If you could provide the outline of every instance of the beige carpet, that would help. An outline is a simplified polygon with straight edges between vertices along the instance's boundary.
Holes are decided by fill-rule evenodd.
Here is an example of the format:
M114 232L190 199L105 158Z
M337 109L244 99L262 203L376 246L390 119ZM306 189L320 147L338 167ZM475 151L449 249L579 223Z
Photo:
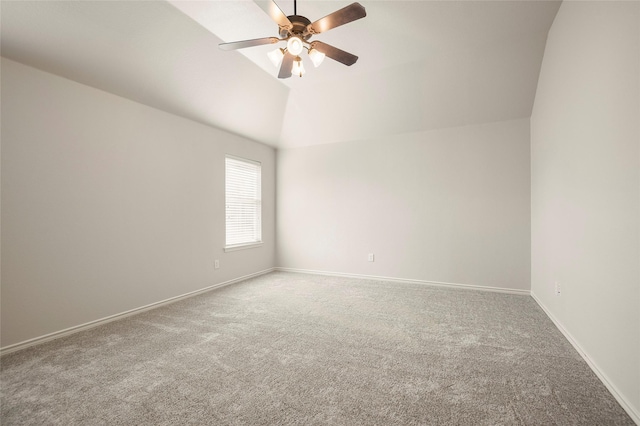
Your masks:
M630 425L634 424L595 375L530 297L374 281L283 273L273 273L2 357L1 364L2 425L37 424L83 425L314 424L552 425Z

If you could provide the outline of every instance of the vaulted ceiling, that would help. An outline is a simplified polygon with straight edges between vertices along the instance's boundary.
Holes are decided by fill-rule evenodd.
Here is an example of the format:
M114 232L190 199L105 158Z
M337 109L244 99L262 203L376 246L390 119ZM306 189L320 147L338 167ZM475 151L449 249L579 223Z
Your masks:
M367 9L367 17L319 35L314 38L360 56L351 68L328 59L317 69L307 62L304 78L277 79L277 71L265 56L274 46L270 45L230 52L219 50L218 43L277 35L277 26L253 1L208 0L192 1L1 1L1 52L4 57L191 119L277 147L292 147L363 139L388 135L530 117L547 34L560 4L556 1L359 1ZM345 2L299 0L297 12L314 21L350 3ZM286 15L293 14L293 0L276 1Z

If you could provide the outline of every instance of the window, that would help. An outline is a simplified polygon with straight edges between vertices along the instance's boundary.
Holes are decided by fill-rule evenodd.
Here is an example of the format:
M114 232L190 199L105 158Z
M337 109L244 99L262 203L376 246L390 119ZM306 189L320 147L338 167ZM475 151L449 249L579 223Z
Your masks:
M226 182L225 189L226 221L226 238L225 251L251 247L261 243L261 163L230 156L226 156L225 163Z

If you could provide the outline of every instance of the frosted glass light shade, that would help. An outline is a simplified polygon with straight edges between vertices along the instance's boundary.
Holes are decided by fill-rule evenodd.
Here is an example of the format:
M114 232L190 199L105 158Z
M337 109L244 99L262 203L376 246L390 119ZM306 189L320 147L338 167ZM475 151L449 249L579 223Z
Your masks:
M309 50L309 56L315 67L318 67L323 61L325 57L325 54L313 48Z
M300 57L298 57L294 60L292 68L292 75L301 77L305 74L305 70Z
M267 54L270 60L273 64L275 67L279 67L281 63L284 56L284 52L282 48L277 48Z
M303 48L303 43L301 39L295 36L291 36L293 37L290 37L287 43L287 49L289 53L296 56L300 54L302 52Z

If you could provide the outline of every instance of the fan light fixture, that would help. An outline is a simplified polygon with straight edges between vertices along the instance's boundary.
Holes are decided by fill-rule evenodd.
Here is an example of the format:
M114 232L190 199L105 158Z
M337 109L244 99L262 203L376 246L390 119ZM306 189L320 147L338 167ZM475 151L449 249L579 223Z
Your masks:
M302 51L304 47L302 40L299 37L295 36L291 36L287 42L287 51L291 54L295 56L299 55Z
M270 60L273 64L275 67L279 67L283 59L284 55L284 49L280 48L277 48L267 54Z
M297 56L294 61L293 64L291 74L297 76L301 77L304 75L305 71L304 67L299 56Z
M325 58L325 54L313 48L311 48L308 53L311 60L316 68L322 63Z

